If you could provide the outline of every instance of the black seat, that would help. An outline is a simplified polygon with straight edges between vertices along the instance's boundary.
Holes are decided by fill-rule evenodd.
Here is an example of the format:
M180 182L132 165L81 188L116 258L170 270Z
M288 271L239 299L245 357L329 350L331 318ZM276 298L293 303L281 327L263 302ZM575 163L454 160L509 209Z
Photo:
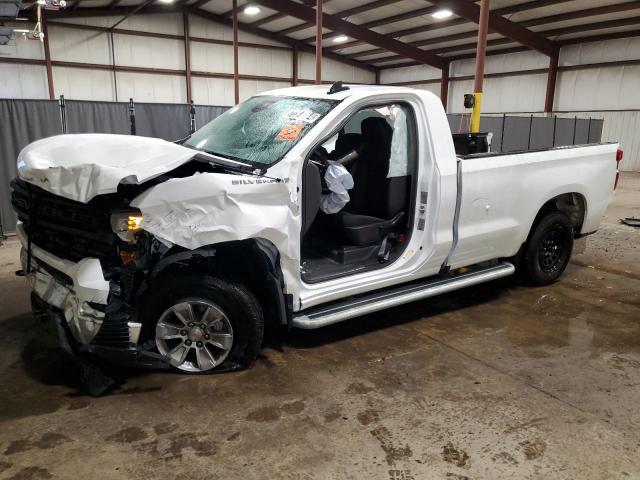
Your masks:
M336 160L340 158L351 151L356 149L361 146L362 142L362 135L355 133L341 133L338 137L335 144L335 149L330 153L328 158L331 160Z
M388 178L393 129L384 118L370 117L363 120L361 124L362 140L359 157L352 170L354 188L349 192L351 199L343 211L327 217L333 228L342 232L345 240L350 244L361 246L381 243L387 234L401 230L405 227L407 218L406 209L410 181L408 176Z

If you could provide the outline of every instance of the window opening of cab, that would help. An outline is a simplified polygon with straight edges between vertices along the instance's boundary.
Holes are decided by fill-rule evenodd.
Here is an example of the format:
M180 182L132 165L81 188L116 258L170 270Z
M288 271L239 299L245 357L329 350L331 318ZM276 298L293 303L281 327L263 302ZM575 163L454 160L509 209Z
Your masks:
M255 96L230 109L197 131L185 142L186 146L212 154L252 163L258 166L268 166L282 159L311 129L317 123L339 102L334 100L272 96Z

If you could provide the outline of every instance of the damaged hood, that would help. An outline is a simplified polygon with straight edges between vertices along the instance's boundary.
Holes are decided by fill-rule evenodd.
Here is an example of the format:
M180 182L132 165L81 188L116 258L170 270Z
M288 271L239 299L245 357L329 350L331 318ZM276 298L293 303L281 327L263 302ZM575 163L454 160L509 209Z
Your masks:
M160 139L126 135L98 134L74 134L50 137L31 143L20 152L17 164L19 177L24 180L59 196L85 203L98 195L116 192L119 183L138 184L174 169L189 161L197 152L191 149Z

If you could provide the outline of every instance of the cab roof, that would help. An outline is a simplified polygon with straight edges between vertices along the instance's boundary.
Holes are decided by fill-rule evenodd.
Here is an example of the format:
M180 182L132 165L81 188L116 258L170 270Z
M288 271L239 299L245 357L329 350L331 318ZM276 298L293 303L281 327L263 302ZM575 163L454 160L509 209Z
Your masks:
M353 95L364 96L371 94L394 93L412 91L416 91L406 87L385 86L375 85L365 85L343 84L349 89L329 94L330 84L323 84L321 85L315 85L291 87L262 92L260 95L291 96L298 97L337 100L342 100Z

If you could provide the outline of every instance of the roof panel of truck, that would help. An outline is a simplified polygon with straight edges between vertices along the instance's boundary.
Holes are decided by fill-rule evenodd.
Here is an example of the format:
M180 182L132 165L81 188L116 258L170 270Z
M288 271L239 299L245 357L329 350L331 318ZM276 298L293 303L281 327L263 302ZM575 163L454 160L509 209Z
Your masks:
M332 85L326 84L316 85L292 87L266 91L259 94L262 95L268 95L287 96L341 100L353 95L364 95L375 94L394 93L411 91L412 89L404 87L364 85L343 84L350 89L330 94L329 91Z

